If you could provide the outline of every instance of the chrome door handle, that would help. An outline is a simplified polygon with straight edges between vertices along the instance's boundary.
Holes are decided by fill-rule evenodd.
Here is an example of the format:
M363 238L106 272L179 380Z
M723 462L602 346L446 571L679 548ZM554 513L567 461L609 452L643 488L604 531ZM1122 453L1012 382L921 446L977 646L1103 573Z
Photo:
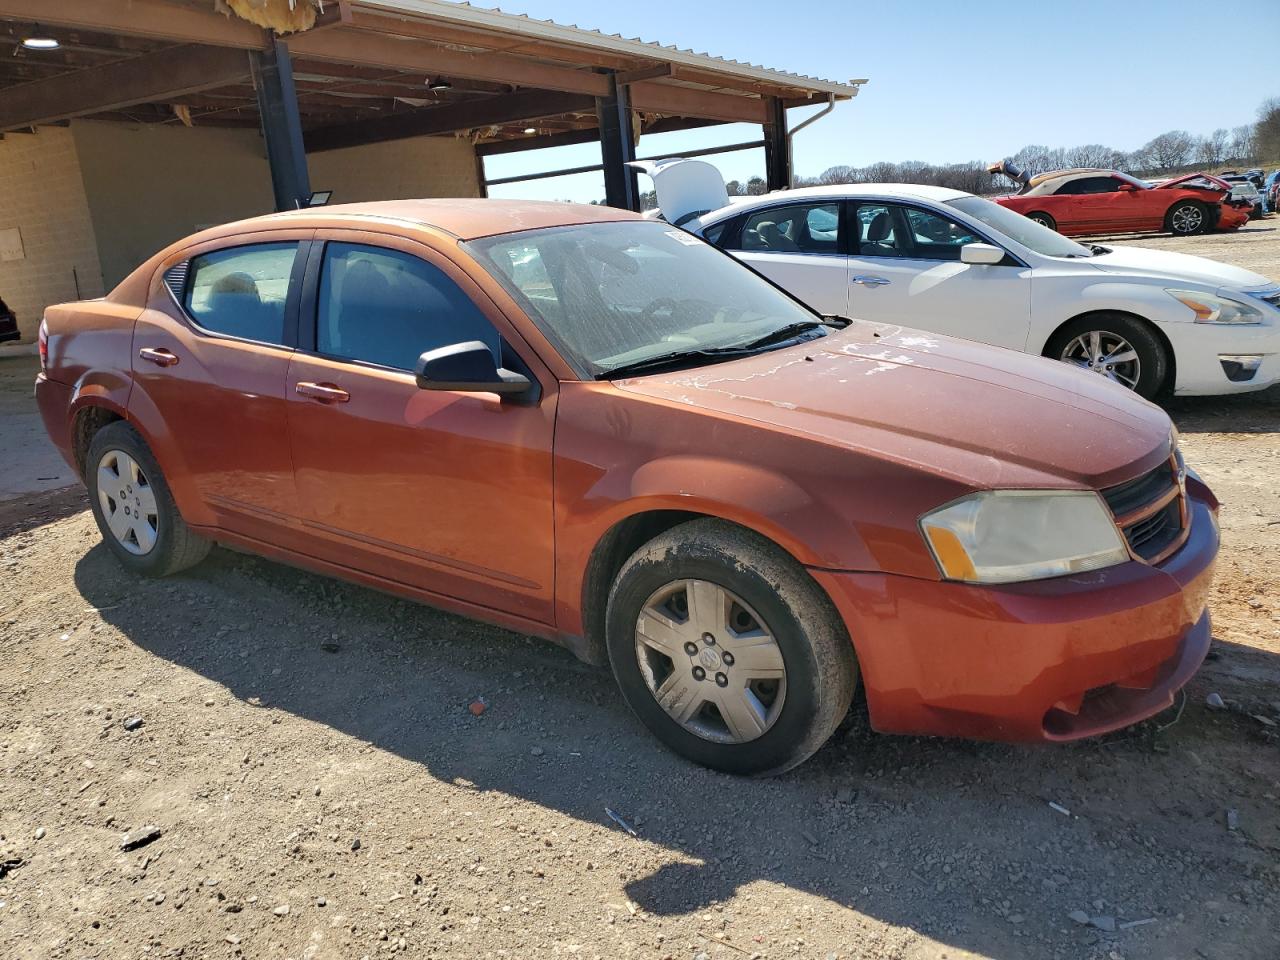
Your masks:
M851 279L851 283L866 286L880 286L889 284L891 281L883 277L862 275L864 276L855 276Z
M346 390L331 384L324 384L312 382L300 382L295 385L295 390L298 395L324 403L347 403L350 399L350 395Z
M158 348L144 347L139 349L138 354L140 358L163 367L167 367L175 365L179 362L179 357L174 354L170 351L164 348Z

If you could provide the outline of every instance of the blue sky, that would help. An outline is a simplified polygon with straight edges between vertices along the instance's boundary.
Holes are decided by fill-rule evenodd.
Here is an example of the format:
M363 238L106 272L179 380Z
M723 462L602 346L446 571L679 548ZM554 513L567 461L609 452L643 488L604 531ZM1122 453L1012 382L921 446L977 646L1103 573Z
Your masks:
M795 172L812 176L836 164L864 165L877 160L947 162L1000 158L1031 142L1061 147L1096 142L1131 151L1159 133L1178 127L1199 134L1252 121L1259 102L1280 93L1275 47L1261 38L1280 38L1280 4L1270 0L1221 11L1201 0L983 4L921 0L869 3L846 0L652 0L605 3L595 0L507 0L502 9L829 79L869 78L861 94L795 137ZM598 146L586 145L495 157L487 161L488 176L499 177L598 162ZM742 124L642 138L639 155L678 155L681 150L759 138L759 129ZM604 196L598 175L582 175L493 188L491 195L586 201ZM731 179L764 174L763 151L751 150L709 158ZM793 126L812 110L793 110L788 113ZM497 3L473 0L474 6L497 7Z

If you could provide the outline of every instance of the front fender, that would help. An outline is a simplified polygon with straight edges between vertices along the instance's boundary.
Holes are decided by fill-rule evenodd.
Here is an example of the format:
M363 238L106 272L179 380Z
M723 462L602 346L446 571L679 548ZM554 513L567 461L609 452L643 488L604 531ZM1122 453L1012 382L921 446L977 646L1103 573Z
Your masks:
M1082 288L1064 278L1061 282L1047 278L1033 283L1033 310L1039 321L1035 326L1036 339L1028 343L1028 352L1043 354L1048 342L1062 325L1082 315L1104 311L1130 314L1161 326L1166 324L1192 322L1194 313L1167 294L1164 287L1130 283L1119 280L1109 280L1089 284ZM1173 280L1168 286L1177 286Z

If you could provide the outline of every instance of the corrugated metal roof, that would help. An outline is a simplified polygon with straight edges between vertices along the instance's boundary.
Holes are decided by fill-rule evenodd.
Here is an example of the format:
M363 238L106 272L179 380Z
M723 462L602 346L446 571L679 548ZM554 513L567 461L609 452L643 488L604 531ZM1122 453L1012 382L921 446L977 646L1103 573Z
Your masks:
M383 12L524 36L541 41L581 46L621 55L668 62L702 70L844 98L856 96L864 78L840 82L811 77L658 43L555 22L449 0L354 0L351 6L375 12Z

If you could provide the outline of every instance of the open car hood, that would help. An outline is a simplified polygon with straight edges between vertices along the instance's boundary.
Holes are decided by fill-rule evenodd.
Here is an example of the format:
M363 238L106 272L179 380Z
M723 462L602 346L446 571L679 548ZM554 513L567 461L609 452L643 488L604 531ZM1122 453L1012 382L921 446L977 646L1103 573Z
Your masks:
M627 164L652 178L657 198L658 209L665 221L681 227L699 217L729 204L729 198L724 180L718 168L705 161L677 158L671 158L655 161L634 161Z
M1193 189L1205 189L1230 193L1231 185L1215 176L1203 173L1191 173L1168 180L1158 185L1154 189L1168 189L1172 188Z

